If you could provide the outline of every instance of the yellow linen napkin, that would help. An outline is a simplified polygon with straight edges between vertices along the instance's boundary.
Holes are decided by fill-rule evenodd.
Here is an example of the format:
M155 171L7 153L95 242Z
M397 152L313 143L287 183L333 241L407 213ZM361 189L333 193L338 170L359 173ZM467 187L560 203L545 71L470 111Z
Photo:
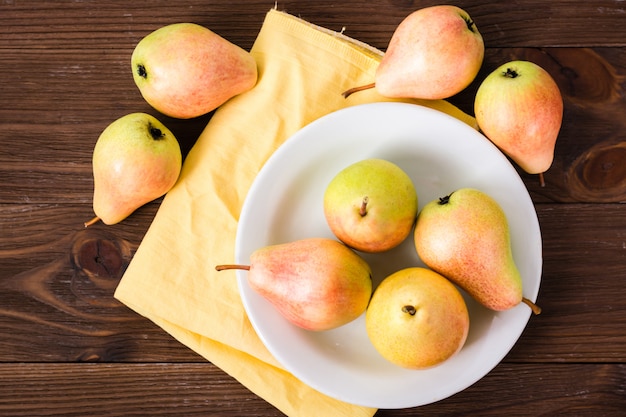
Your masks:
M289 416L372 416L377 410L344 403L315 391L284 370L266 349L251 326L239 296L236 279L233 271L215 272L214 265L233 262L236 231L241 208L251 183L266 160L287 138L305 125L326 114L345 107L369 102L390 101L378 95L374 89L357 93L344 100L340 93L348 88L372 82L382 52L340 34L311 24L273 8L268 13L251 51L258 65L259 77L257 85L251 90L229 101L217 110L186 159L178 182L165 198L153 222L116 290L115 297L140 314L150 319L178 340L216 365ZM445 101L412 101L447 112L475 127L475 120Z

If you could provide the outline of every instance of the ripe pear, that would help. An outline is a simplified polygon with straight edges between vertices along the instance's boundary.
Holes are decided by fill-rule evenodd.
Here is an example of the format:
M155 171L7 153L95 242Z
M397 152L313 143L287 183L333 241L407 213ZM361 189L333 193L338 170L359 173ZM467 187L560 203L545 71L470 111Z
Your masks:
M537 315L540 310L533 303L523 297L522 279L513 257L510 239L510 232L506 216L500 205L489 195L479 190L470 188L461 188L447 196L430 202L424 206L418 217L414 233L415 247L419 256L426 265L452 281L462 288L482 305L490 309L498 311L507 310L523 302L529 305Z
M250 265L216 265L218 271L229 269L244 269L249 271L248 281L251 288L265 298L289 321L299 327L313 331L330 330L351 322L365 312L372 293L371 270L367 262L351 249L334 239L322 238L308 238L300 240L264 247L253 252L250 257Z
M526 61L512 61L502 65L487 76L480 85L477 92L474 105L477 123L482 132L497 146L529 174L540 174L541 185L544 185L542 175L553 163L555 143L561 127L563 115L563 100L558 86L549 73L537 64Z
M462 91L475 79L481 67L484 56L484 41L476 25L467 12L458 7L450 5L436 5L416 10L407 16L398 26L394 32L384 55L375 74L375 83L348 90L342 94L346 97L353 92L373 87L383 96L392 98L445 99Z
M418 196L410 176L397 165L384 159L371 158L359 161L341 170L328 184L323 199L325 217L332 232L345 244L357 250L370 253L382 252L397 246L409 236L417 216Z
M230 42L204 26L191 23L176 23L161 27L147 35L136 45L131 57L131 65L135 82L145 100L158 111L169 116L184 119L201 116L215 109L231 98L251 89L257 82L257 63L249 52Z
M443 362L459 352L467 339L470 321L466 303L458 289L449 281L439 274L427 268L411 267L396 272L385 278L375 290L366 313L366 328L369 339L380 354L389 361L403 367L411 369L420 369L434 366Z
M116 120L106 127L99 137L94 148L92 160L94 181L93 207L96 217L84 225L88 226L100 220L109 225L120 222L141 206L163 195L172 188L178 178L182 163L182 156L179 144L172 132L153 116L145 113L131 113Z

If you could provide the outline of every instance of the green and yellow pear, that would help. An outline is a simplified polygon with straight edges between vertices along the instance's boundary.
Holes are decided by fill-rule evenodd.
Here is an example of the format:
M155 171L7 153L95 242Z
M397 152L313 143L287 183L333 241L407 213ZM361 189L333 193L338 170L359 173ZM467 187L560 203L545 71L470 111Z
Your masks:
M365 312L372 293L371 270L367 262L351 249L336 240L327 238L307 238L291 242L263 247L253 252L250 257L250 265L217 265L216 270L239 269L249 270L248 281L251 288L265 298L289 321L299 327L313 331L330 330L351 322Z
M469 331L470 320L467 306L460 292L451 282L441 275L429 269L420 267L410 267L396 272L385 278L375 290L366 313L366 330L369 338L376 350L389 361L404 368L421 369L435 366L449 359L462 349Z
M172 132L153 116L145 113L131 113L116 120L106 127L99 137L94 148L92 160L94 181L93 207L96 217L84 225L88 226L100 220L108 225L120 222L141 206L165 194L177 182L182 164L182 156L179 144Z
M417 193L409 175L396 164L387 160L375 158L368 158L354 163L341 170L330 182L325 190L323 202L324 213L329 227L336 237L350 247L363 252L374 253L383 252L399 245L409 236L417 216L418 200Z
M415 248L422 261L429 267L452 281L462 288L483 306L496 311L507 310L523 302L529 305L537 315L541 310L523 296L522 278L514 260L511 246L510 231L505 213L499 204L489 195L479 190L471 188L461 188L446 196L432 201L425 205L419 214L414 233Z

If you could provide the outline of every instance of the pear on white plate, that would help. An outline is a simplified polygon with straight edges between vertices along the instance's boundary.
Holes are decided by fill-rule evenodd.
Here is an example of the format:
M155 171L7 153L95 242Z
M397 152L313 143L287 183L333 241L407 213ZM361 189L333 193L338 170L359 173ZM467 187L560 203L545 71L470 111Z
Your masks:
M335 236L347 245L362 252L375 253L387 251L397 246L405 240L410 233L417 217L418 199L417 192L409 175L393 162L378 158L368 158L349 165L335 175L325 189L323 200L324 213L328 224Z

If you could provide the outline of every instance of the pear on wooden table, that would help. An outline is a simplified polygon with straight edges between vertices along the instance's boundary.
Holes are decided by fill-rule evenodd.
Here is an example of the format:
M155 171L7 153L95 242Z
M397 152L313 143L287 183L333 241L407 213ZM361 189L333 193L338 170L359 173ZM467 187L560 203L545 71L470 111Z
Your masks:
M97 140L92 159L94 182L93 207L96 217L85 223L86 228L99 220L108 225L115 224L123 220L138 208L163 195L171 189L178 179L182 164L182 156L179 144L172 132L153 116L145 113L131 113L116 120L106 127Z
M217 265L216 270L240 269L248 270L248 281L251 288L265 298L289 321L299 327L314 331L330 330L351 322L364 313L372 293L371 270L367 262L351 249L336 240L327 238L307 238L291 242L263 247L253 252L250 257L250 265Z
M543 174L553 164L555 145L562 123L564 103L558 85L549 73L537 64L527 61L516 60L503 64L486 77L477 90L474 106L477 123L480 129L501 151L507 155L525 171L531 174L539 174L541 186L545 185Z
M447 196L430 202L420 211L414 232L415 248L422 261L429 267L454 282L485 307L498 311L508 310L523 302L529 305L535 314L540 314L540 308L523 296L522 278L514 260L511 245L509 228L505 213L497 202L487 194L479 190L470 188L461 188Z

